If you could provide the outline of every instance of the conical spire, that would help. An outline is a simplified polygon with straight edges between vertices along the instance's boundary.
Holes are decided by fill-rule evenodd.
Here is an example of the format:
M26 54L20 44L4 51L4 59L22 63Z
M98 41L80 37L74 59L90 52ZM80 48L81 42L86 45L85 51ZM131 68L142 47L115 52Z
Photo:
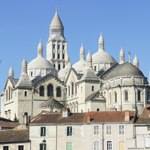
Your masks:
M87 63L87 67L92 67L92 57L90 53L90 49L87 56L87 61L86 59Z
M123 49L123 47L121 47L120 54L120 64L124 63L125 61L125 55Z
M64 32L63 34L64 31L64 28L61 20L59 16L57 10L57 6L56 8L56 12L54 17L51 23L50 28L50 35L53 34L61 34L63 37ZM57 28L57 33L56 31Z
M38 45L38 57L43 57L43 47L41 41L41 39Z
M22 62L22 73L25 72L23 73L27 73L27 63L25 59L25 56Z
M14 79L14 72L12 66L11 67L9 71L9 76L13 77Z
M133 65L137 67L138 69L139 67L139 62L137 57L135 53L135 57L133 61Z
M83 46L83 42L80 49L80 61L81 59L85 60L85 51Z
M25 56L22 62L22 72L18 82L16 86L17 87L32 87L32 85L28 75L27 74L27 63L25 59Z
M104 40L101 32L99 40L99 51L104 51Z

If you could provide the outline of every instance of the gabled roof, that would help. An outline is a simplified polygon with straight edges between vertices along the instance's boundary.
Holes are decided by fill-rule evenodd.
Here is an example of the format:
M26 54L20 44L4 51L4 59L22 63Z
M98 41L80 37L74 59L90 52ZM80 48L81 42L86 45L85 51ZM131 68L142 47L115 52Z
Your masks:
M68 73L65 80L65 84L67 82L71 73L71 71L73 71L77 78L78 79L80 79L80 77L74 68L71 68Z
M8 143L19 142L17 143L22 142L29 142L29 130L27 129L23 130L10 130L0 131L0 143Z
M141 115L137 118L136 123L140 123L141 124L146 123L150 124L150 104L147 104L144 109Z
M52 97L50 98L46 101L39 105L41 106L38 107L43 108L61 108L65 106L63 105Z
M125 111L116 111L112 112L108 111L103 111L105 112L95 112L79 113L73 113L68 117L62 117L62 113L47 113L49 112L45 113L43 112L38 115L31 121L30 125L33 125L38 123L42 124L40 123L82 123L87 122L87 118L90 114L90 122L125 122ZM133 111L129 111L130 121L131 122L135 121L134 120L134 116L135 112Z
M100 94L99 89L98 91L91 94L87 97L85 101L87 102L88 101L104 101L106 99ZM96 97L97 96L99 97Z

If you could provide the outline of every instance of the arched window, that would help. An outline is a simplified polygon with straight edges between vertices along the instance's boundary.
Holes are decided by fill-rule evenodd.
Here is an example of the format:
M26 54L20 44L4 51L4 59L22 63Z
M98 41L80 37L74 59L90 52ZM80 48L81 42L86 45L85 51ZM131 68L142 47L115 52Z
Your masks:
M138 101L141 101L141 93L142 92L138 91Z
M10 99L10 86L9 88L9 101Z
M33 76L33 72L31 70L31 76Z
M44 86L40 86L40 96L44 96Z
M52 96L53 98L53 85L51 84L50 83L47 87L47 95L48 97Z
M115 102L117 102L117 93L115 91Z
M111 93L109 93L109 104L111 104Z
M94 71L96 71L96 66L94 66Z
M25 91L24 95L26 98L27 94L27 91Z
M147 102L149 99L149 91L147 91Z
M99 108L97 108L97 111L99 111Z
M68 86L68 94L70 97L70 86Z
M63 53L63 58L64 60L65 56Z
M57 92L56 96L57 94L57 97L61 97L61 88L59 87L58 86L56 90Z
M74 95L74 83L72 81L72 95Z
M129 92L125 91L125 101L128 101L128 93Z
M60 63L58 66L58 72L60 69Z

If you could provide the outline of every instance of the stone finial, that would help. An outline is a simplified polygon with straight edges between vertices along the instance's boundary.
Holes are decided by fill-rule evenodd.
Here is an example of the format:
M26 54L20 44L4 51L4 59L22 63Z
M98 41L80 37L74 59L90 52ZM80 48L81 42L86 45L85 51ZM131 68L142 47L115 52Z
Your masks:
M25 57L24 58L22 62L22 73L25 72L23 73L27 73L27 63Z
M123 64L125 61L125 55L123 49L123 47L121 47L120 54L120 63L118 64Z
M133 61L133 65L137 67L138 69L139 67L139 62L137 57L135 53L135 57Z
M85 49L84 51L83 43L81 44L80 53L80 61L81 59L85 60Z
M102 31L100 34L99 43L99 51L104 51L104 40L102 35Z
M41 56L39 57L43 57L43 47L41 42L41 38L40 41L38 45L38 57Z
M11 67L9 70L9 76L14 77L14 72L12 66Z
M129 64L131 61L131 56L130 52L128 52L129 60Z
M92 57L90 53L90 49L88 52L87 58L86 62L87 60L87 67L92 67Z
M56 13L57 11L57 5L56 7Z

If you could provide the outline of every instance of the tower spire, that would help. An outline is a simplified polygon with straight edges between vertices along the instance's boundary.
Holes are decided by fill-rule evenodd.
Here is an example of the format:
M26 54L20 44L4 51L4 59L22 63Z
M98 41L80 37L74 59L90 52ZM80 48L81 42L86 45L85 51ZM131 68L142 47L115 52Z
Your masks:
M81 44L80 53L80 61L81 59L85 60L85 49L84 51L83 43Z
M99 43L99 51L104 51L104 40L102 35L102 31L100 34Z
M125 55L123 49L123 47L121 47L120 54L120 64L124 63L125 61Z

